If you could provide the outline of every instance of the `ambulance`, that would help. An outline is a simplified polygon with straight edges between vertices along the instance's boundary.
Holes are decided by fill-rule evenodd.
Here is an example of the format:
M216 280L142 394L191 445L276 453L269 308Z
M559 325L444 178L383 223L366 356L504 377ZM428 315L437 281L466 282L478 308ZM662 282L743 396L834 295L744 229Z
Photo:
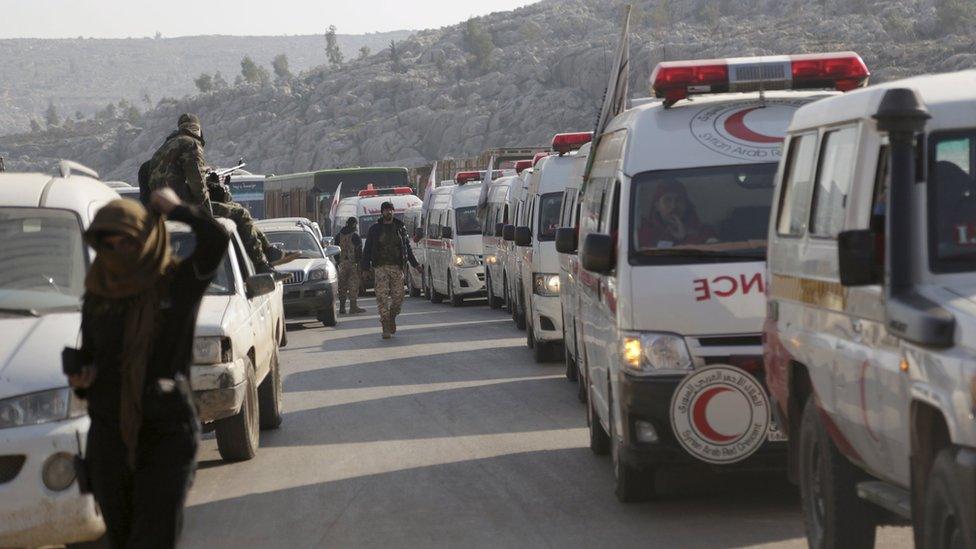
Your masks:
M526 320L523 297L519 295L519 289L521 277L521 257L515 244L515 238L516 226L524 225L523 220L527 210L525 204L528 188L535 164L542 158L546 157L549 153L541 152L536 155L532 162L533 167L524 169L513 182L508 196L508 207L511 214L511 223L503 227L503 244L505 260L503 276L506 282L505 291L505 301L517 328L524 330L526 326Z
M790 477L798 482L810 546L874 547L877 524L894 516L912 522L918 547L976 547L976 80L976 70L891 81L798 109L790 126L769 228L769 303L765 331L765 364L775 412L790 437Z
M755 468L782 467L786 449L771 417L764 381L761 335L766 304L764 279L767 229L775 176L788 123L799 107L866 84L869 72L857 53L840 53L659 63L650 76L654 99L643 101L612 119L591 150L592 165L581 193L579 299L577 310L579 360L587 388L591 448L596 454L611 453L617 498L627 503L654 494L654 472L680 464L704 463L720 470L732 466Z
M576 153L571 175L562 196L559 228L556 232L555 246L559 256L560 296L562 318L564 358L566 365L566 378L572 381L577 381L580 374L576 358L578 354L576 340L576 314L578 298L577 282L579 263L577 251L578 245L578 228L580 209L578 198L578 192L581 187L588 157L592 143L585 143ZM585 402L585 382L579 382L578 398Z
M486 276L486 287L489 308L496 309L506 304L506 287L505 264L507 257L507 247L503 237L504 226L510 223L509 199L514 185L519 180L518 175L531 166L532 160L519 160L514 164L515 174L506 176L492 182L487 198L488 202L486 210L483 231L483 248Z
M333 220L332 234L337 236L349 217L356 217L358 221L357 233L361 236L365 247L365 240L370 227L380 220L382 203L389 201L394 205L394 217L402 221L420 211L423 204L420 198L416 196L410 187L375 188L369 184L366 189L359 191L356 196L346 198L341 200L336 209L336 214ZM361 290L372 287L372 279L365 273Z
M485 274L483 266L482 235L482 226L477 217L477 207L480 194L483 172L465 171L456 173L454 185L439 187L432 192L426 216L427 236L425 240L425 282L430 291L431 301L438 303L446 298L454 306L461 306L465 298L483 295L485 290Z
M519 295L525 312L527 346L532 350L534 360L539 363L562 358L563 327L560 294L559 258L555 246L556 231L559 227L563 195L576 165L576 151L592 139L592 132L556 134L552 141L552 154L539 160L530 178L523 207L525 214L515 232L515 244L521 259L520 278L517 282Z

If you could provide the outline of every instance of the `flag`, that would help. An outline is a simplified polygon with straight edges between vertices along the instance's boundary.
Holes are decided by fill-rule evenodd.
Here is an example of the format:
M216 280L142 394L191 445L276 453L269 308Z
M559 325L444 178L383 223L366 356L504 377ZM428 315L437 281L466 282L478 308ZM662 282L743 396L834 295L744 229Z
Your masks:
M595 128L593 141L584 174L583 187L591 169L595 155L604 131L614 117L625 110L629 91L629 65L630 61L629 30L632 6L628 4L624 8L624 18L621 36L613 67L609 74L609 78L598 120Z
M334 194L330 209L329 217L332 228L332 233L336 234L337 230L343 225L340 221L336 219L337 210L341 197L342 181L338 185Z
M488 196L490 185L492 184L494 167L496 159L494 155L493 155L490 160L483 180L476 211L477 219L483 223L487 209Z
M437 162L435 161L431 169L427 184L423 194L422 215L422 219L426 219L426 214L428 209L431 195L437 184Z

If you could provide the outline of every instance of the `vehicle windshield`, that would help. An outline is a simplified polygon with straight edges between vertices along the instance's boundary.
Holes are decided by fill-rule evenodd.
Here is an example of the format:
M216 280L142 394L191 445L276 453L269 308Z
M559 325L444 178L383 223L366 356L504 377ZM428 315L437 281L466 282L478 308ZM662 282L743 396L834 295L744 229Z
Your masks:
M301 252L301 258L310 259L323 258L324 256L320 245L310 233L303 231L271 231L265 233L272 246L285 250Z
M455 211L455 216L457 230L456 235L472 235L481 234L481 228L478 220L475 206L458 208Z
M367 215L359 217L359 226L357 232L361 235L367 235L370 228L373 225L380 219L381 215L377 214L378 215ZM394 217L400 221L404 221L404 214L402 213L395 213Z
M542 196L540 200L538 236L538 241L551 241L555 239L556 230L559 228L561 211L562 193L550 193Z
M207 295L229 295L234 293L234 277L229 255L225 253L222 261L217 270L214 278L206 292ZM171 245L176 256L182 259L189 257L195 248L196 244L196 238L194 233L190 232L181 231L171 233Z
M929 179L929 217L931 241L931 269L936 273L976 271L976 131L933 137L934 156Z
M638 174L632 181L631 226L631 262L635 264L679 264L683 263L764 260L765 256L767 231L774 180L777 163L764 163L661 171Z
M71 211L43 208L0 207L0 299L0 316L24 314L34 315L68 309L77 309L83 292L87 265L82 225L77 215Z

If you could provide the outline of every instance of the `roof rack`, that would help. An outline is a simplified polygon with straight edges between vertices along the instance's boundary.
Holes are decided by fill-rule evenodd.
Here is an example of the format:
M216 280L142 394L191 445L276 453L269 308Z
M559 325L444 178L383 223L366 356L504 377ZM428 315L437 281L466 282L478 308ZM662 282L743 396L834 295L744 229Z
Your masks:
M59 173L61 178L66 178L76 173L96 179L100 179L99 174L93 169L76 162L67 160L61 160L58 164Z

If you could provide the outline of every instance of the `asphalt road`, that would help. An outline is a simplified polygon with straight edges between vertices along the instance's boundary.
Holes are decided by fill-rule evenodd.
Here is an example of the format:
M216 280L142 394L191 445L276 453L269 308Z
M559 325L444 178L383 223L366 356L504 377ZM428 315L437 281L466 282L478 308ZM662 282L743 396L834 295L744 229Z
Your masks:
M805 541L796 490L778 475L714 476L695 471L664 474L665 495L657 501L636 505L622 505L614 498L609 460L588 450L584 410L575 398L575 385L566 381L562 364L535 365L523 337L505 313L488 310L483 301L456 308L408 298L394 340L381 340L373 299L367 299L367 314L343 318L338 328L329 330L314 322L289 324L289 343L282 353L286 413L281 430L263 433L257 458L235 465L221 462L212 436L204 438L199 455L200 468L188 502L183 543L186 547L705 547L753 546L804 547ZM879 531L879 547L911 547L910 529L888 527Z

